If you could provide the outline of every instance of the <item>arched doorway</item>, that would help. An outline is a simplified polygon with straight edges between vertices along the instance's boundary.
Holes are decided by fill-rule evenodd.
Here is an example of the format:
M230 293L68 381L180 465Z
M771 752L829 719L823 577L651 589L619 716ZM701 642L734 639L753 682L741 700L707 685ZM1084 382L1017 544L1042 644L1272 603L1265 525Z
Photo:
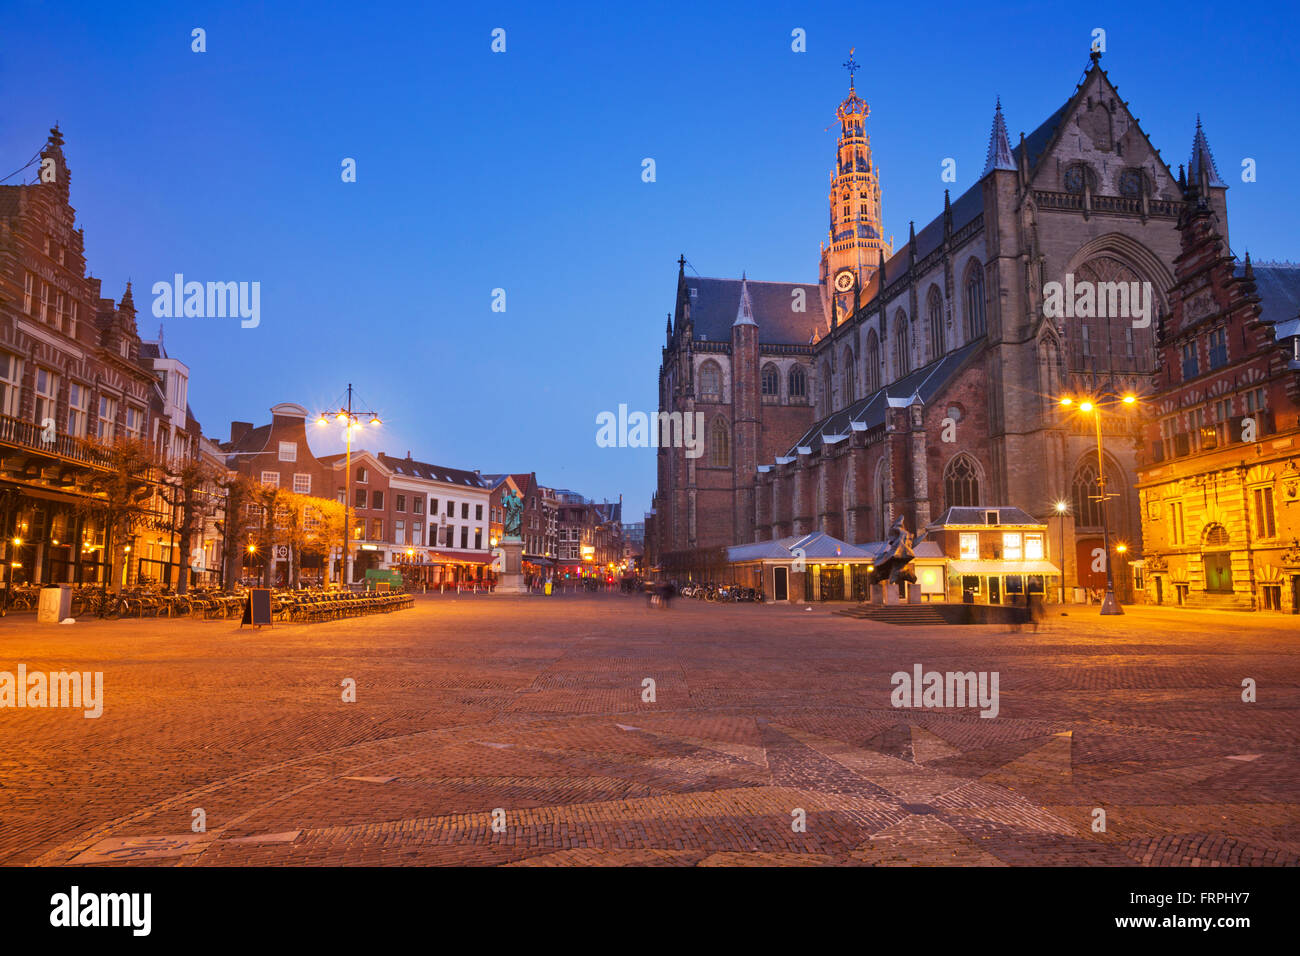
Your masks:
M1224 526L1218 523L1207 526L1202 538L1202 559L1204 570L1204 588L1207 593L1222 594L1231 594L1233 590L1231 563L1231 548L1229 534Z

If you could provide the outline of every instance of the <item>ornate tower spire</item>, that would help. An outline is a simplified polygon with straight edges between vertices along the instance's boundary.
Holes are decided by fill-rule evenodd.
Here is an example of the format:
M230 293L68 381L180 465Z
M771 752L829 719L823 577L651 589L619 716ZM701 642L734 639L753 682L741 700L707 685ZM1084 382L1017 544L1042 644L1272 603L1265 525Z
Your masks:
M747 275L743 273L740 300L733 326L746 325L757 325L753 315L752 304L747 284Z
M1187 173L1189 182L1198 186L1226 188L1226 184L1221 180L1210 148L1202 127L1201 119L1198 113L1197 121Z
M849 59L843 64L851 76L849 93L836 110L840 125L835 169L832 175L829 196L830 225L828 242L822 248L820 273L824 303L832 327L851 313L855 298L867 285L883 253L891 251L882 234L881 197L877 167L873 164L869 139L863 130L870 107L856 94L854 73L859 69L851 48Z
M1016 168L1012 156L1006 125L1001 108L999 95L997 100L985 165L982 176L994 170L1006 170L1015 172Z

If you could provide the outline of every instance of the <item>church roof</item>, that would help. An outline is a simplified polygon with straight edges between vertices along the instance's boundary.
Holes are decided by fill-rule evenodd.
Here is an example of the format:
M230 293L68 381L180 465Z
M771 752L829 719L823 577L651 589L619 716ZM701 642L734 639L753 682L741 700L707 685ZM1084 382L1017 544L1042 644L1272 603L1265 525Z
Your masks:
M1252 263L1252 271L1257 293L1260 300L1261 320L1273 326L1275 338L1279 340L1300 334L1300 266L1292 264L1266 264ZM1233 274L1239 278L1244 277L1244 263L1238 263Z
M1069 113L1073 100L1073 96L1026 137L1023 142L1010 150L1016 168L1024 152L1031 179L1041 158ZM958 232L983 213L983 197L981 183L977 181L951 203L952 232ZM917 232L916 242L918 259L922 259L941 245L944 239L944 217L942 212ZM886 261L884 281L886 286L907 272L910 265L908 246L904 244ZM879 276L873 275L863 292L862 301L867 304L877 293L880 287Z
M855 431L870 430L884 425L888 408L911 404L913 397L918 397L925 405L948 384L983 343L981 339L977 339L834 413L814 424L787 453L787 458L796 456L800 447L811 448L815 455L829 439L848 435Z
M695 340L730 342L732 327L740 311L742 286L747 289L753 319L758 325L760 342L766 344L807 345L814 328L820 325L823 315L820 286L815 283L791 283L697 277L687 276L684 280L688 291ZM793 310L798 301L794 293L797 289L804 289L802 312Z

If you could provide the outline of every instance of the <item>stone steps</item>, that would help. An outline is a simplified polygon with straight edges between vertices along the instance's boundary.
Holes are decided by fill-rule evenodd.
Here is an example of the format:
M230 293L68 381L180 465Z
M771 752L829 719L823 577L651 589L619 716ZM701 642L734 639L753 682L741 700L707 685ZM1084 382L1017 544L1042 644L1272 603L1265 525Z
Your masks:
M922 626L945 625L951 623L936 607L925 605L879 605L861 604L856 607L837 610L833 613L857 619L869 620L901 626Z

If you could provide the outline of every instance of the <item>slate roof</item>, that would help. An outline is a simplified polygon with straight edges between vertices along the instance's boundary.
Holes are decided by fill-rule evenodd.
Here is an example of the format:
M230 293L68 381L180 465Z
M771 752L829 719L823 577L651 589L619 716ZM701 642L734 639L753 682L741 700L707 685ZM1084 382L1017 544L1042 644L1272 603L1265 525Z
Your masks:
M376 456L382 465L395 474L412 477L417 477L449 484L478 488L485 488L489 487L479 474L472 472L418 461L408 458L397 458L381 453Z
M819 328L824 316L819 285L815 283L793 283L744 280L749 295L753 317L758 326L760 343L768 344L807 345L815 328ZM696 340L730 342L732 325L736 320L741 300L742 280L687 276L685 282L690 298L690 312ZM795 289L804 289L804 312L793 311Z
M1279 340L1300 334L1300 266L1289 264L1251 264L1256 288L1256 292L1260 299L1261 320L1273 326L1275 338ZM1233 274L1240 279L1244 274L1244 263L1238 263Z
M226 442L219 445L222 451L228 455L257 453L265 449L271 430L271 425L267 424L250 430L236 442Z
M871 560L875 556L873 552L837 539L824 532L818 531L807 534L766 541L728 547L728 562L737 563L767 559L778 560L789 560L794 557L793 550L799 547L803 552L802 557L808 560Z
M855 431L868 430L884 425L887 410L892 405L908 405L914 395L919 395L922 402L926 404L939 393L983 344L983 339L978 339L960 348L826 417L814 424L787 453L787 457L796 456L798 447L811 447L815 455L826 443L826 437L846 436Z
M989 506L987 507L952 507L927 527L931 529L952 525L973 525L994 527L985 522L985 512L997 511L999 516L998 525L1043 525L1045 522L1030 515L1018 507L1010 506Z
M1064 104L1025 138L1023 151L1027 154L1028 166L1031 176L1058 128L1067 116L1072 99ZM952 229L955 234L983 213L983 195L979 180L951 202ZM942 211L917 232L917 258L922 259L941 245L944 238L944 217ZM906 273L910 264L908 242L902 242L891 258L887 259L884 272L886 285ZM873 275L863 292L862 301L867 304L879 292L880 284L879 276ZM1011 151L1014 163L1018 169L1022 149L1018 143Z

